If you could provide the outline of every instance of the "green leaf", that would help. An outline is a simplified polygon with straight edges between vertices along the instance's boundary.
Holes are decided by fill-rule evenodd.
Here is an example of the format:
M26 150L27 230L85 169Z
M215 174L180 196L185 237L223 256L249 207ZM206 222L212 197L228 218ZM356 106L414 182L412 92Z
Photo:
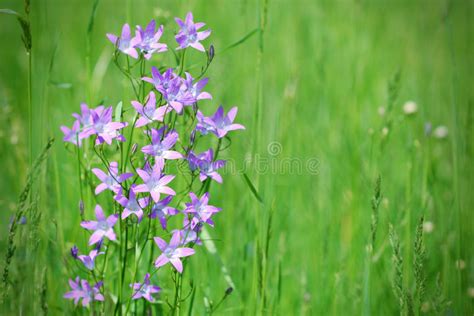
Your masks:
M120 122L122 115L122 108L123 104L121 100L117 105L115 110L115 114L114 117L116 122Z
M243 173L243 176L245 181L255 197L259 202L263 204L263 200L260 196L255 187L252 183L251 181L245 173Z
M256 28L247 34L239 40L230 45L223 49L220 53L221 54L243 43L250 38L259 31L259 28Z
M10 15L14 15L18 17L21 17L21 15L15 11L10 9L0 9L0 13Z

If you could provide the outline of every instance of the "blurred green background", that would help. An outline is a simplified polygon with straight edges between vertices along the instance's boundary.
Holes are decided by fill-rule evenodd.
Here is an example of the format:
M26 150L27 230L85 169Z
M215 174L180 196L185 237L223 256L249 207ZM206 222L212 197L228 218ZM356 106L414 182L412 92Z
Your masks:
M2 306L2 315L37 315L47 310L54 315L82 313L61 296L67 289L69 247L84 237L80 225L76 159L63 145L59 125L72 125L71 113L79 111L79 103L116 105L120 100L128 105L134 93L111 61L113 49L104 34L119 32L123 23L146 25L152 18L165 25L165 41L171 44L176 26L172 18L193 11L196 21L205 21L213 33L204 45L214 44L217 54L207 74L214 99L206 103L210 113L219 104L239 106L238 122L246 125L247 131L233 134L232 147L222 155L233 160L235 171L228 170L222 186L212 186L213 204L224 207L211 233L218 251L214 254L203 246L192 259L186 281L192 279L197 288L193 314L204 315L207 301L219 301L228 285L235 289L215 314L388 315L400 313L399 301L393 289L395 270L389 238L390 223L400 238L403 285L406 295L412 296L416 314L473 315L474 307L473 137L474 1L348 1L219 0L199 1L99 1L91 24L94 1L31 1L32 56L33 156L38 156L50 136L57 139L33 193L37 201L36 222L28 219L18 230L16 238L17 249L10 266L10 291ZM20 192L25 184L29 163L28 110L28 59L21 38L21 28L13 16L0 15L0 172L0 255L5 258L10 217L14 214ZM422 214L425 220L423 232L427 251L422 270L426 278L426 291L419 303L415 284L414 247L417 225ZM377 176L381 175L382 198L379 206L376 239L371 247L372 217L371 201ZM23 13L23 1L1 1L0 7ZM258 202L240 171L244 170L264 201ZM407 116L402 107L409 99L417 103L417 112ZM203 56L193 52L188 63L203 62ZM149 65L158 65L172 59L168 57L153 59ZM92 205L86 205L86 218L92 215ZM442 136L439 126L445 126L449 134ZM223 50L242 39L246 40L231 49ZM427 131L426 123L432 124L432 132Z

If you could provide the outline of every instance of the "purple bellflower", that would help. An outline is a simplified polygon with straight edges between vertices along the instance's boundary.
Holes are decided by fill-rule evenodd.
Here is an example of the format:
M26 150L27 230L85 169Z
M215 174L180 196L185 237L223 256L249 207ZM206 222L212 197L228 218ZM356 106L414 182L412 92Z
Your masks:
M197 234L200 232L201 226L197 225L193 228L191 228L191 223L190 219L186 216L183 221L183 228L179 230L173 230L172 233L176 233L175 232L179 233L180 237L180 245L184 246L190 243L193 243L201 246L202 242Z
M64 298L70 299L74 299L74 303L76 306L81 298L82 300L82 306L88 307L90 302L95 300L96 301L104 301L104 296L100 293L100 289L103 283L101 282L96 283L92 288L87 280L82 280L78 277L74 280L69 279L69 284L72 290L64 294Z
M128 123L116 122L112 122L112 107L109 107L100 113L92 112L93 124L89 127L84 129L80 135L83 139L92 135L97 134L96 145L103 144L101 143L105 142L110 145L113 139L116 139L120 141L125 141L125 138L117 131L127 126Z
M151 20L147 26L144 30L141 26L137 26L137 33L136 31L137 42L136 46L144 55L145 59L150 59L153 53L158 53L163 52L167 50L167 45L162 43L158 43L163 33L163 24L155 32L156 24L155 20Z
M72 143L73 144L80 147L82 143L80 136L79 137L81 128L80 126L80 122L76 120L73 124L73 125L71 129L65 126L60 126L61 130L64 134L64 136L63 141Z
M90 251L89 255L80 255L77 257L84 265L87 269L92 270L94 269L95 265L95 258L99 255L104 254L103 252L99 252L99 250L97 249L93 249L95 250Z
M219 183L223 182L221 175L216 171L221 168L225 165L225 160L218 160L214 161L213 149L209 149L209 150L198 155L195 155L191 150L188 156L188 160L190 167L192 171L199 169L200 173L199 178L202 183L205 180L209 177Z
M153 285L150 284L150 275L148 272L145 276L144 281L143 283L136 283L129 285L133 288L134 292L132 299L136 300L137 299L143 298L150 302L154 302L155 300L152 294L157 293L161 290L161 288L157 286Z
M173 79L177 78L177 75L173 72L173 68L168 68L162 75L156 67L152 67L151 73L153 77L143 77L142 80L150 83L153 84L158 91L164 91L168 89L170 83Z
M176 177L172 175L162 175L162 166L160 163L156 163L153 168L151 173L149 173L145 170L141 169L137 169L137 172L141 179L143 180L144 184L140 184L135 187L135 192L149 192L154 202L158 202L160 199L160 194L176 195L175 191L166 185L170 182Z
M186 208L183 212L193 214L193 218L191 222L191 229L195 228L197 224L205 223L211 226L215 226L211 218L211 216L218 212L222 209L208 204L209 200L209 192L205 193L200 199L192 192L189 194L191 199L191 203L186 203Z
M214 132L218 138L223 138L229 131L236 130L245 129L244 125L238 124L233 123L235 119L238 110L237 107L232 107L226 116L222 104L210 119L208 122L214 127L213 133Z
M206 135L210 133L214 133L215 130L214 123L211 118L207 117L204 116L202 112L198 110L196 116L198 122L195 130L199 132L203 135Z
M109 166L109 171L106 173L100 169L96 168L93 168L92 171L102 183L101 183L96 187L95 192L96 195L107 189L108 189L117 194L121 187L121 183L133 176L133 173L126 173L119 175L118 172L118 162L111 162Z
M197 100L192 96L191 92L187 90L183 78L177 77L170 81L169 85L167 89L161 89L157 90L162 93L163 97L167 102L167 106L169 106L175 110L178 114L182 114L183 107L185 106L192 105Z
M129 191L129 196L128 198L122 194L122 188L119 192L115 197L115 199L118 203L124 207L121 218L124 219L128 217L134 213L137 217L139 222L141 222L143 215L143 210L149 203L149 197L142 198L138 199L136 197L137 190L135 189L139 186L132 185Z
M76 118L84 128L90 127L93 123L93 119L92 114L94 112L99 115L103 112L104 108L102 105L97 107L98 108L92 109L88 108L87 104L83 103L82 102L80 106L81 110L81 114L73 113L72 116Z
M205 23L199 22L194 24L192 12L186 14L185 22L179 18L175 18L176 23L180 26L180 30L175 37L176 40L179 45L178 49L183 49L190 46L200 51L204 52L205 50L204 46L200 42L208 37L212 32L209 30L198 32L198 30L205 26Z
M174 196L170 195L155 203L153 206L150 214L150 218L158 218L163 229L166 230L167 228L167 217L176 215L180 212L176 209L168 206Z
M190 74L186 72L186 79L184 82L187 90L195 100L195 102L199 100L206 99L212 99L212 97L210 93L206 92L202 92L202 91L207 84L209 80L208 78L205 78L194 83L193 84L193 79L191 75Z
M142 148L142 152L153 157L154 155L156 162L157 160L162 167L164 164L164 159L178 159L183 158L182 154L176 151L170 150L174 146L178 139L178 133L174 130L169 132L166 136L163 137L164 129L163 127L158 130L152 129L151 133L152 143Z
M116 223L118 218L118 214L112 214L106 218L101 207L98 203L95 208L95 213L97 221L85 221L81 222L81 226L86 229L94 231L91 236L89 240L89 245L93 245L100 241L105 237L112 241L116 241L116 236L114 232L113 227Z
M170 262L180 274L184 270L180 258L190 256L194 254L195 250L191 248L180 247L180 235L178 232L174 232L168 245L161 237L154 237L154 240L162 252L162 254L156 259L155 263L155 267L158 268Z
M131 104L140 115L140 116L136 122L135 127L141 127L146 125L154 121L158 121L162 122L166 111L166 107L164 106L156 108L156 98L155 94L152 90L148 95L148 99L145 105L143 105L137 101L132 101Z
M140 36L131 37L131 32L129 24L124 24L122 30L121 36L120 38L113 34L107 34L107 38L115 45L117 46L118 50L136 59L138 58L138 54L135 48L140 41Z

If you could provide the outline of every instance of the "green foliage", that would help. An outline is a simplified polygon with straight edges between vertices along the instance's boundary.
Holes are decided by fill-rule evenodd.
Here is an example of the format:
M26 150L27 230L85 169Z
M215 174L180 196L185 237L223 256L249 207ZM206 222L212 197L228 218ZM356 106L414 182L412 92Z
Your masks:
M6 0L0 15L0 34L3 44L0 54L0 209L0 255L5 259L1 265L8 294L0 308L1 315L66 315L91 313L62 298L75 267L69 256L70 247L85 236L80 223L78 169L82 170L84 218L91 218L96 200L113 209L113 204L89 190L97 180L84 170L100 166L100 159L78 161L73 147L57 143L51 150L45 171L35 182L35 196L30 200L27 192L21 207L17 203L30 169L29 140L39 154L48 137L63 138L58 126L72 124L70 113L79 111L79 103L115 105L115 117L134 115L129 102L135 98L128 79L116 68L114 50L104 34L119 32L124 21L131 25L147 23L152 17L164 25L165 37L171 41L176 30L173 18L192 10L197 20L206 22L213 32L205 47L215 46L214 58L207 71L212 101L203 102L202 111L207 115L221 101L226 108L239 105L237 120L248 128L232 139L232 148L221 153L219 159L233 158L221 187L210 186L214 204L224 209L216 218L216 229L209 233L183 278L183 297L190 296L180 307L181 314L248 315L351 315L438 314L473 315L474 303L467 291L473 284L474 232L472 217L474 172L473 160L474 126L472 66L473 47L473 1L284 1L250 0L228 1L134 1L88 0L82 5L69 1L50 0L26 2ZM166 290L151 310L152 316L169 309L165 301L175 299L173 283L157 283ZM211 56L192 52L186 54L186 65L203 65ZM176 65L171 52L152 60L152 65ZM418 104L418 112L408 115L403 112L403 104L410 99ZM436 138L435 127L445 125L449 132L445 138ZM287 161L302 165L302 171L279 168ZM23 53L31 48L34 39L31 69ZM18 225L18 211L28 215L26 226ZM275 141L282 146L277 154L268 151L268 146ZM111 271L114 287L122 281L118 271ZM28 100L28 68L31 72L31 106ZM123 254L133 264L133 252L124 249ZM10 237L9 221L11 216L16 236ZM317 169L309 170L311 159L318 159ZM194 77L205 69L189 67ZM107 296L106 301L113 305L119 298ZM128 287L129 270L123 284L124 293ZM170 276L156 274L158 282ZM30 117L32 121L32 136L28 134ZM77 247L87 250L85 241ZM230 286L234 292L225 295Z

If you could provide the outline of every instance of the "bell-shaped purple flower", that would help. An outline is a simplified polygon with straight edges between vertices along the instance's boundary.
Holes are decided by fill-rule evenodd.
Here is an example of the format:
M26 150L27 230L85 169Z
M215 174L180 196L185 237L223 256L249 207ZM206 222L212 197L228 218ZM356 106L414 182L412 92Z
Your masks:
M179 213L180 212L176 209L172 207L168 206L174 196L170 195L155 203L152 207L151 213L150 214L150 218L158 218L163 229L166 230L167 228L167 219L169 216L173 216Z
M126 173L119 175L118 172L118 162L110 162L109 169L107 173L97 168L93 168L92 171L97 177L102 182L96 187L95 192L96 195L107 189L108 189L117 194L121 187L121 183L133 176L133 173Z
M142 80L150 83L153 84L158 91L163 91L167 90L170 84L171 80L175 79L178 76L173 72L173 68L168 68L162 75L156 67L152 67L151 73L153 77L143 77Z
M136 59L138 58L138 54L135 48L140 41L140 37L136 36L132 38L131 33L130 27L128 24L124 24L122 30L120 38L113 34L107 34L107 38L115 45L117 46L118 50Z
M105 142L110 145L113 139L116 139L120 141L125 141L125 138L117 131L127 126L127 123L117 122L112 122L112 107L109 107L100 113L92 112L93 124L89 127L84 129L82 133L80 133L80 137L85 138L95 134L97 135L96 146Z
M221 168L225 165L225 160L218 160L214 161L214 157L213 150L209 148L209 150L197 155L196 156L192 150L188 155L188 160L190 168L193 171L199 169L200 174L199 177L201 183L209 177L219 183L223 182L221 175L216 171Z
M177 132L173 130L169 132L163 138L164 127L157 130L152 128L151 132L152 144L142 147L142 152L150 156L153 156L158 163L163 166L165 160L179 159L183 158L182 154L176 151L172 150L177 141L179 136Z
M145 170L141 169L137 169L137 172L141 179L143 180L144 184L140 184L135 187L135 192L149 192L154 202L158 202L160 199L160 194L176 195L175 191L166 185L169 183L176 177L172 175L162 175L162 169L163 165L159 163L156 163L150 173Z
M94 231L91 236L89 240L89 245L92 245L100 241L106 236L109 240L116 241L116 236L114 232L113 227L116 223L118 218L118 214L112 214L106 218L100 205L98 203L95 208L95 213L97 221L85 221L81 222L81 226L86 229Z
M154 121L158 121L162 122L166 111L166 106L156 107L156 98L155 94L152 90L149 94L145 105L143 105L137 101L132 101L131 104L140 115L140 116L136 122L135 127L141 127L153 122Z
M138 186L132 185L129 191L129 196L128 198L122 194L122 188L119 192L115 197L115 199L118 203L124 207L124 209L122 212L121 218L124 219L128 217L133 214L137 216L139 222L141 222L144 213L143 210L149 203L149 197L137 199L136 195L139 191L136 190Z
M156 259L155 263L155 267L158 268L170 262L175 268L179 273L182 273L183 267L180 258L190 256L194 254L195 250L191 248L180 247L180 235L178 232L174 232L168 245L161 237L154 237L155 242L162 252L162 254Z
M95 113L94 112L98 115L100 115L104 109L104 106L99 106L94 109L90 109L87 105L86 103L81 103L80 107L81 109L81 114L75 113L72 114L73 118L74 117L79 121L83 128L85 128L90 127L93 123L93 118L92 113Z
M210 93L202 91L207 84L209 80L207 77L196 82L192 81L194 80L190 74L186 72L186 78L185 83L184 81L187 90L190 94L195 100L195 101L205 99L212 99L212 97Z
M159 42L160 39L163 33L163 25L161 25L155 32L156 24L155 20L151 20L144 30L141 26L137 26L137 33L136 31L137 42L136 46L144 55L145 59L150 59L153 53L158 53L167 51L167 45Z
M198 30L205 26L205 23L199 22L194 24L192 12L190 12L186 15L185 22L179 18L175 18L176 23L180 26L180 30L175 37L176 40L179 45L178 49L183 49L190 46L200 51L204 52L205 50L204 46L199 42L205 39L210 35L211 31L209 30L198 32Z
M151 285L150 282L150 275L148 272L145 276L144 281L143 283L136 283L129 285L133 288L134 292L132 299L136 300L137 299L143 298L150 302L154 302L155 300L152 294L158 293L161 289L161 288L155 285Z
M87 280L82 280L78 277L74 280L69 279L69 284L72 290L64 294L64 298L70 299L74 299L74 303L76 306L81 298L82 300L82 306L87 307L91 301L104 301L104 296L100 293L100 289L102 286L102 282L97 282L92 288Z
M64 135L63 141L72 143L73 144L79 147L81 147L82 143L82 140L80 136L79 137L81 131L80 122L76 120L73 124L72 128L71 129L65 126L61 126L60 128Z
M97 249L93 249L95 250L90 251L89 255L79 255L78 258L84 265L88 270L93 270L95 266L95 258L99 255L104 254L104 252L99 252L99 250Z
M220 138L224 137L229 131L236 130L245 129L244 125L238 124L233 123L237 114L238 108L233 106L225 116L223 108L221 104L212 118L215 125L216 131L216 135Z
M222 210L214 206L208 204L209 200L209 194L207 191L200 199L192 192L189 194L191 199L191 203L186 203L186 208L183 213L189 213L193 214L193 218L191 222L191 228L193 229L197 224L205 223L211 226L215 226L211 218L211 216L218 212Z

